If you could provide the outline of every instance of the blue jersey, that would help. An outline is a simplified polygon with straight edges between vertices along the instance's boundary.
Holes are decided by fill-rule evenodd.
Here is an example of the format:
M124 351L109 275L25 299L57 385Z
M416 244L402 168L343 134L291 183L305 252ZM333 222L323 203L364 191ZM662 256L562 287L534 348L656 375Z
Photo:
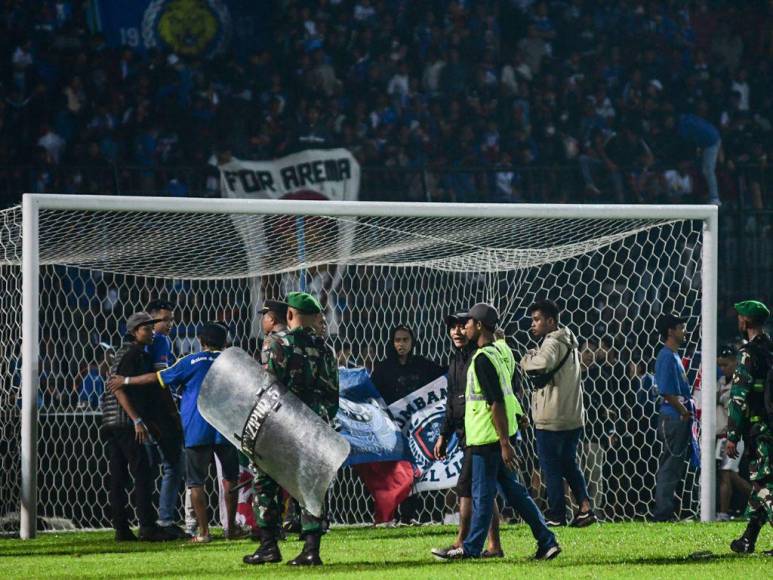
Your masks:
M180 413L183 427L185 447L225 443L226 439L211 426L201 415L197 406L197 400L203 380L212 364L220 353L216 351L205 351L187 355L178 360L175 364L157 372L159 383L166 388L177 388L181 390L182 394L180 405Z
M665 345L659 353L656 360L655 379L660 395L673 395L679 397L683 405L689 408L691 395L687 375L679 355ZM664 415L679 417L679 412L663 398L660 411Z
M701 148L709 147L717 144L720 140L720 133L714 125L699 116L689 114L685 114L680 116L677 127L677 131L679 136L694 143Z
M170 338L166 335L158 333L154 333L153 343L148 348L152 361L154 370L160 370L173 365L175 361L175 357L172 351L172 344Z

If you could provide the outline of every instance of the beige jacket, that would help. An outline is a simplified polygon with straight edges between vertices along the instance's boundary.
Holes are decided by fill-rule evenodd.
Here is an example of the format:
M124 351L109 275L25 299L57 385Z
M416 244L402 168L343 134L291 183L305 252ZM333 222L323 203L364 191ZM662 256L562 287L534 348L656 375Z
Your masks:
M551 431L559 431L576 429L584 426L585 417L578 346L578 342L572 331L564 326L546 335L538 349L530 350L521 361L521 367L526 373L549 372L558 366L568 349L574 349L561 368L552 378L548 386L533 391L531 406L532 416L536 428Z

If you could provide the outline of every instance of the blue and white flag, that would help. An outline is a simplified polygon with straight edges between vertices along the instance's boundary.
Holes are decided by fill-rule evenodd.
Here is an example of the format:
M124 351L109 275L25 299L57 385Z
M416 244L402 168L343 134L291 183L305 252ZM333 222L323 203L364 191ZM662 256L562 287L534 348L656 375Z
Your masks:
M407 458L405 438L390 416L383 400L372 382L366 369L362 368L353 369L339 368L339 389L340 395L337 421L340 426L339 433L348 440L351 446L351 452L346 464L351 465L382 461L393 461Z
M454 435L447 445L447 457L443 460L435 460L434 455L434 446L439 436L445 414L447 394L447 378L443 376L390 405L389 410L395 422L407 440L408 456L421 473L420 478L416 480L414 490L420 491L446 489L456 485L463 461L463 453Z

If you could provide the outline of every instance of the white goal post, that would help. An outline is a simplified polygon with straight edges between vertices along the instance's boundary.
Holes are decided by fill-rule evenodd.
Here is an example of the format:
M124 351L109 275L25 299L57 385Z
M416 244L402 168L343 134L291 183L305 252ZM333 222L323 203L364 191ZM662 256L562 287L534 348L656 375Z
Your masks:
M364 267L353 274L342 274L343 284L364 285L401 268L415 270L410 286L424 297L418 299L401 289L406 305L364 300L363 309L379 304L390 311L390 318L363 315L368 331L390 322L409 322L421 304L438 302L438 308L460 308L474 295L492 300L502 311L522 311L534 297L553 297L559 290L575 304L572 313L590 329L595 320L581 311L586 303L600 309L600 329L620 312L620 332L651 333L654 317L669 306L669 290L680 294L680 306L695 307L692 348L700 354L703 379L716 377L716 338L718 222L716 206L448 204L210 199L24 194L22 206L21 307L21 444L20 537L35 537L38 513L38 413L41 307L41 276L43 265L60 264L119 272L119 260L138 256L138 249L118 236L126 224L135 236L145 227L162 228L164 215L179 228L197 228L220 258L197 259L203 246L192 246L192 236L181 238L179 251L153 237L152 258L168 254L171 266L156 276L196 280L262 277L264 268L277 276L297 270L304 281L306 269L323 264ZM700 520L712 521L715 509L715 405L702 405L701 433ZM270 251L260 227L278 218L306 220L290 234L303 236L287 255L272 261L263 254ZM660 253L673 251L688 256L689 266L679 266L676 254L662 267L668 276L645 276L646 264L660 264ZM241 247L238 268L229 263L229 249L217 234L225 223L232 224L233 244ZM716 381L702 381L703 401L715 401ZM430 350L436 354L450 350L444 336L431 338ZM520 340L527 340L514 313L509 322ZM575 300L567 281L575 282L583 300ZM640 310L641 301L653 298L659 306ZM615 302L604 303L604 292L615 293ZM56 224L58 239L45 240ZM626 474L611 473L626 486ZM669 244L669 234L678 240L678 249ZM574 269L581 269L588 276L574 277ZM665 233L653 242L658 227ZM314 219L338 225L332 229ZM184 269L174 270L177 258ZM645 285L659 285L653 293ZM442 324L439 319L420 324ZM347 306L353 312L358 299ZM339 327L347 327L344 315Z

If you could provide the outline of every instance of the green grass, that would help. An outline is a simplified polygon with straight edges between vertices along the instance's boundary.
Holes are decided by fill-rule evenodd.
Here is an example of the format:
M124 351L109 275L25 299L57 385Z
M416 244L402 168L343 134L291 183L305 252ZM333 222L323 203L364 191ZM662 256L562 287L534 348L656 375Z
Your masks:
M741 533L744 523L701 524L697 523L659 524L627 523L623 524L599 524L583 530L561 529L557 533L564 552L552 562L529 561L536 547L528 529L523 526L504 526L502 536L506 559L493 561L437 562L429 554L430 547L447 545L453 538L454 528L438 526L394 529L350 528L335 529L323 538L322 555L325 567L297 570L280 563L252 568L241 563L242 556L254 550L256 544L247 540L231 542L219 540L207 545L192 545L181 542L161 544L115 544L110 533L44 533L34 540L0 539L0 580L11 578L224 578L239 575L280 577L298 575L306 577L413 579L436 578L547 578L566 577L589 578L636 578L643 580L658 578L770 578L773 574L773 559L761 555L737 556L729 551L728 542ZM294 557L302 545L297 541L285 541L281 546L285 561ZM758 543L761 550L773 546L773 533L766 526ZM688 557L696 551L710 551L714 556L697 560Z

